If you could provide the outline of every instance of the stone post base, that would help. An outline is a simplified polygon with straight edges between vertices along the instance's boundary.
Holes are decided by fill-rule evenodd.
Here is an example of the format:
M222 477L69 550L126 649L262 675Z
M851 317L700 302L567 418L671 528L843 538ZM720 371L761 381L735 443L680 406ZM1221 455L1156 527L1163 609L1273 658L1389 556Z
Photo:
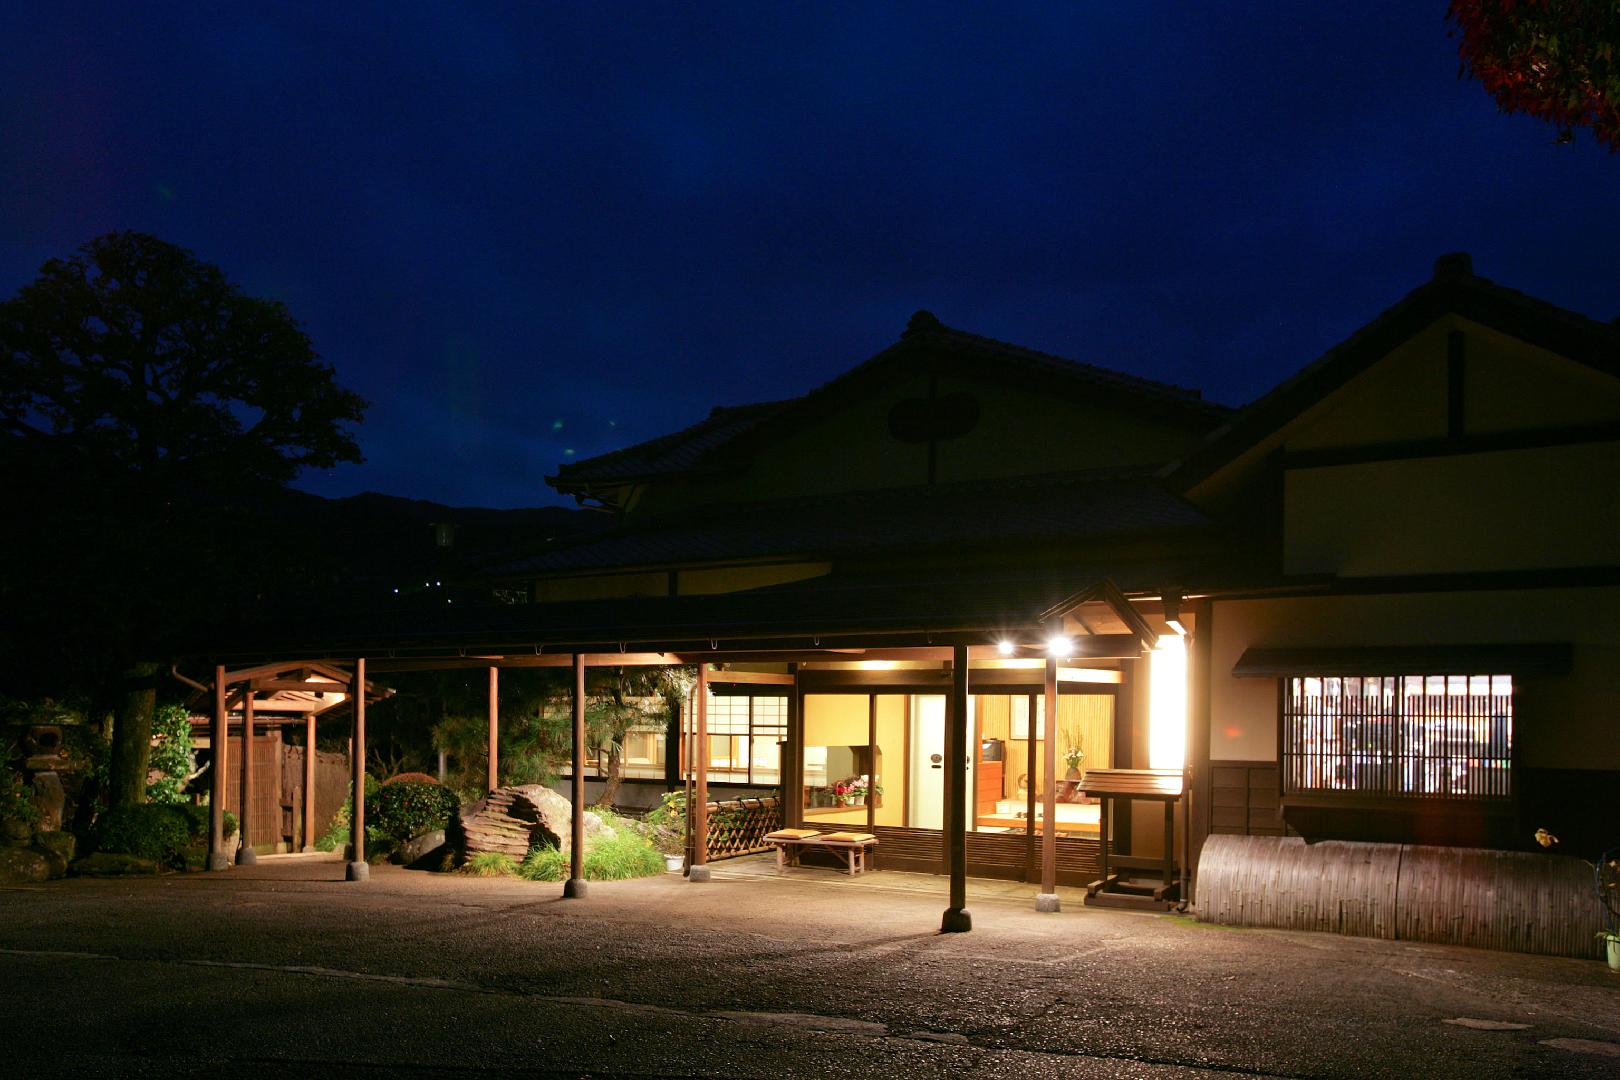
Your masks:
M689 881L695 883L707 882L711 880L710 868L705 864L691 866L689 870Z
M257 861L256 853L251 847L244 845L238 849L236 856L236 861L238 865L255 865Z
M966 909L948 908L944 913L942 920L941 933L947 933L966 932L971 930L972 922L970 914Z
M210 852L208 856L207 867L209 871L223 871L228 869L231 864L230 857L223 852Z
M570 878L565 883L563 894L564 898L584 898L587 893L587 884L585 880L577 878Z
M1056 913L1061 911L1061 904L1058 895L1054 893L1038 893L1035 899L1035 911L1043 913Z
M362 861L349 861L346 866L345 881L365 881L369 879L369 865Z

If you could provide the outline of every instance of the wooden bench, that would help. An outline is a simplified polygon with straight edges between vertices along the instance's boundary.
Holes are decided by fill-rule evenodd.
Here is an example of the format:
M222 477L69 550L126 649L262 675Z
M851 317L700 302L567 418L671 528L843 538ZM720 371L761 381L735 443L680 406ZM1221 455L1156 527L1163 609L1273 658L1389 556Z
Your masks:
M805 848L824 848L834 853L844 865L851 876L865 872L868 867L868 851L879 843L878 838L871 833L845 832L822 833L817 830L799 829L783 829L766 835L763 840L776 848L778 873L784 872L790 860L796 865L800 854Z

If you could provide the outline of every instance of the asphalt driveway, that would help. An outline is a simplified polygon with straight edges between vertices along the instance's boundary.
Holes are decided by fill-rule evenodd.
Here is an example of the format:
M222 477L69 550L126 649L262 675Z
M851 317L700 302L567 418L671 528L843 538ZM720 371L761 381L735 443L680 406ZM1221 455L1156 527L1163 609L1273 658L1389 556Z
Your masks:
M1225 1074L1301 1077L1620 1077L1620 982L1601 963L1302 933L1211 928L1173 917L1082 910L1071 895L1061 915L1035 914L1024 887L985 884L970 893L973 933L937 935L944 881L915 875L875 875L863 882L808 870L782 880L746 865L699 886L675 876L593 885L586 900L562 901L559 886L375 868L371 882L349 885L332 856L265 858L256 868L138 880L73 880L0 890L0 1006L8 1020L9 1076L385 1076L871 1077L875 1076L1172 1077Z

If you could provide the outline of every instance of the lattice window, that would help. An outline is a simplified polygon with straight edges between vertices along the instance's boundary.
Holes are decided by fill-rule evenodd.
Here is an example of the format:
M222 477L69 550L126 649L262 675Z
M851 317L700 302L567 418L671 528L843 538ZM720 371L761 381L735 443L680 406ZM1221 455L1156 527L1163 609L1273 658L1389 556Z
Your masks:
M748 695L716 695L710 698L707 717L708 744L708 774L710 779L742 783L775 784L780 782L780 742L786 738L787 701L786 696Z
M1283 790L1288 794L1363 794L1426 798L1505 799L1511 796L1513 689L1510 675L1410 675L1402 676L1310 676L1282 679Z

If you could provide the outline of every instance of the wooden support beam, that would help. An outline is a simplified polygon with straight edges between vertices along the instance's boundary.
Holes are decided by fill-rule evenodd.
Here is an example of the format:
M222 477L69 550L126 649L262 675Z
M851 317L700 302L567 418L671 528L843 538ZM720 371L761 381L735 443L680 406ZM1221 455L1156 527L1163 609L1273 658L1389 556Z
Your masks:
M945 803L944 830L945 861L949 877L949 905L942 917L941 933L964 932L971 929L971 916L966 909L965 888L965 850L968 750L969 671L968 645L959 643L955 648L952 670L951 690L946 719L944 794Z
M240 844L237 853L237 865L252 865L256 863L256 854L253 849L250 822L254 793L253 779L254 705L254 695L250 692L244 695L243 702L241 785L240 812L238 816L238 829Z
M1041 843L1041 888L1036 905L1037 911L1056 912L1061 909L1056 892L1056 750L1059 709L1057 663L1055 659L1049 658L1046 663L1044 689L1045 727L1042 768L1043 789L1042 808L1043 825Z
M298 691L312 693L334 693L348 695L349 684L325 680L310 682L293 679L263 678L250 680L249 685L253 691Z
M225 849L224 820L226 793L226 772L228 755L226 725L226 696L227 692L226 671L223 665L215 665L213 688L213 710L210 740L213 772L210 785L210 835L208 867L212 871L224 870L231 864Z
M315 852L316 833L315 812L316 798L315 786L316 768L316 717L311 712L305 719L305 744L303 790L303 836L302 851Z
M585 695L585 664L582 654L575 654L573 666L572 707L572 767L571 790L572 795L571 828L570 876L564 887L564 898L583 898L587 892L583 872L585 779L584 774L586 700ZM491 668L492 681L496 669Z
M794 682L794 674L788 673L737 671L716 671L709 674L710 685L782 685L791 686Z
M694 727L693 746L694 790L692 802L693 846L692 864L689 871L689 880L693 882L705 882L711 879L707 861L708 825L707 799L708 795L707 763L708 755L707 710L708 687L707 683L708 663L700 661L697 666L697 678L694 693Z
M350 837L351 857L346 868L346 881L363 881L369 878L369 867L365 860L365 770L366 748L366 662L364 658L356 658L351 691L353 695L353 737L351 749L352 808Z
M488 669L488 693L487 697L488 721L487 792L493 792L498 788L499 730L498 712L499 706L499 668L491 665Z

